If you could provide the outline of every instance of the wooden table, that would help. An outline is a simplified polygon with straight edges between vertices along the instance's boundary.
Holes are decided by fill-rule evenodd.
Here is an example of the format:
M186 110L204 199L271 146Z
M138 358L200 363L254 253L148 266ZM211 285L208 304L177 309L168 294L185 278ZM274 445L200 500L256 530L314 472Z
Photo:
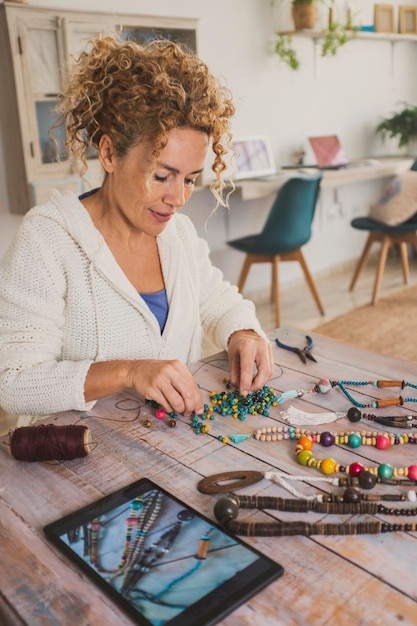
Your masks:
M151 429L143 425L153 409L145 407L138 416L137 399L131 394L122 394L98 403L91 414L66 413L48 418L58 424L76 423L81 417L91 430L96 447L87 457L65 462L27 463L14 460L2 444L0 456L0 549L1 593L0 623L5 625L126 626L133 623L58 551L48 543L41 530L46 524L146 475L212 519L215 496L201 494L196 487L202 477L225 470L272 470L318 478L318 470L301 467L295 460L295 442L261 443L251 438L239 444L223 444L217 436L241 433L251 433L258 427L283 423L281 414L290 404L310 412L345 411L352 405L336 387L328 394L307 394L271 410L271 417L249 416L243 421L217 416L208 434L196 435L190 426L190 419L179 417L176 429L152 417ZM282 564L286 568L283 576L223 620L224 626L371 625L417 624L417 533L398 532L372 535L314 537L252 538L246 540ZM366 352L313 334L317 363L302 364L297 355L274 346L275 370L271 385L278 393L296 388L310 390L321 377L339 380L398 379L417 383L415 364ZM367 466L387 462L394 466L407 466L416 461L416 447L404 444L383 452L367 445L354 450L343 445L328 451L316 444L314 451L317 457L332 456L339 462L349 464L356 458ZM208 392L224 389L223 379L228 373L225 355L216 355L191 368L208 402ZM302 515L276 512L242 511L240 518L292 520L343 522L347 518L310 513ZM294 497L274 482L264 479L239 493ZM355 398L399 396L400 390L352 387ZM304 331L284 328L270 334L272 340L278 335L284 342L303 346ZM331 490L341 493L341 488L315 483L311 480L297 485L306 495ZM314 428L322 430L356 430L345 417L337 422ZM381 415L414 413L416 404L377 411ZM378 493L407 492L405 487L376 485ZM381 517L389 522L416 521L412 518ZM369 430L369 422L360 421L359 428ZM404 395L417 397L409 387Z

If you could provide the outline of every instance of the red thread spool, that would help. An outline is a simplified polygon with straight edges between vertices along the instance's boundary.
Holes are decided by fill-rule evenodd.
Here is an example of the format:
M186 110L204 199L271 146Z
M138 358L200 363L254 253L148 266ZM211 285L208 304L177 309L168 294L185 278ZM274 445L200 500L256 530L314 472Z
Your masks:
M59 426L52 424L42 425L21 427L9 432L10 446L10 451L13 457L17 460L33 462L38 461L65 460L71 460L86 456L89 452L91 448L91 438L89 429L85 426L81 425L69 425Z

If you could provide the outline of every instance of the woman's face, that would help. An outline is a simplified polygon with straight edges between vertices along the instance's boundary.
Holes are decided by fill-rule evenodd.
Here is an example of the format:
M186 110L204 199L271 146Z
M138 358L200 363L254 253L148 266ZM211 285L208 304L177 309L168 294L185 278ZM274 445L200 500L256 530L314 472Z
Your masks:
M168 134L168 141L156 163L153 157L153 145L148 143L141 143L130 149L127 155L122 159L115 156L110 140L105 136L100 145L101 162L108 175L103 188L105 211L112 220L122 221L132 229L153 236L160 234L173 216L187 201L193 192L196 180L203 168L208 147L208 138L205 133L187 128L172 129Z

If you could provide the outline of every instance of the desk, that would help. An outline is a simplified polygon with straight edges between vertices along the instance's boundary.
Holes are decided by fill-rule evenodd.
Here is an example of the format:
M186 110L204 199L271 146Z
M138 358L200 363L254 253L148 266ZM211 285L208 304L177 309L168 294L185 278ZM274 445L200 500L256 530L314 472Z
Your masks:
M242 421L216 416L207 435L196 435L189 425L189 419L180 417L175 430L156 418L151 429L144 427L145 409L138 418L135 412L115 409L115 401L134 397L130 394L120 394L99 403L86 419L97 447L85 458L57 463L24 463L12 459L3 444L0 453L0 555L1 579L0 608L10 616L0 622L7 625L58 626L127 626L133 623L44 539L42 531L44 525L145 475L212 518L215 496L200 494L195 487L202 477L225 470L279 470L286 473L318 476L317 470L301 468L295 460L294 442L261 443L251 438L237 445L221 443L216 437L233 433L250 433L256 428L277 422L288 403L271 410L271 417L251 416ZM335 624L339 626L417 624L417 585L416 581L417 533L400 532L374 535L314 537L252 538L246 540L282 564L286 568L283 576L223 620L223 626L321 626ZM310 389L321 378L348 380L393 379L416 381L415 365L392 358L386 358L315 335L314 353L318 362L303 365L296 355L274 346L275 371L270 385L280 392L295 388ZM367 445L355 450L340 445L332 454L338 462L350 463L356 458L366 464L388 462L395 466L409 466L416 458L415 445L400 445L386 452ZM227 362L222 354L195 365L192 369L207 401L208 391L224 389L223 377L227 376ZM309 394L290 403L308 411L346 411L351 405L338 388L327 394ZM241 493L293 497L277 485L265 479ZM397 396L398 390L366 388L351 391L356 398ZM286 343L304 345L304 332L283 328L269 336L279 336ZM352 424L345 418L334 424L315 428L322 430L352 430ZM75 423L81 417L76 412L54 416L57 424ZM312 480L297 487L307 495L317 492ZM380 414L407 414L408 408L381 409ZM391 493L407 489L379 485L373 491ZM279 519L304 518L293 514L268 511ZM310 512L303 517L310 521L325 521L325 516ZM387 522L412 521L416 519L384 517ZM329 456L317 445L316 457ZM261 522L265 514L252 512ZM248 518L252 513L243 511L241 518ZM339 490L330 485L321 490Z
M382 158L377 160L377 164L359 166L344 168L337 170L322 170L323 177L321 184L321 188L334 188L355 183L376 180L392 176L410 168L414 160L411 158ZM301 165L300 170L294 169L279 170L276 177L255 180L244 180L236 182L237 188L240 189L243 200L249 200L273 194L292 176L314 174L321 170L310 168L303 169Z

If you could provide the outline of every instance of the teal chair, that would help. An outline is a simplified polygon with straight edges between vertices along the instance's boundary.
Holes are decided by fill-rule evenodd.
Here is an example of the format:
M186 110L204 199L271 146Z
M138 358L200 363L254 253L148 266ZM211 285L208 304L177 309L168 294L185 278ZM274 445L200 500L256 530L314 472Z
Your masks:
M353 275L349 290L353 291L361 273L368 261L371 249L374 243L379 243L381 244L376 276L375 278L371 303L373 305L377 302L381 285L387 257L390 247L394 245L398 245L402 263L402 268L404 283L407 284L409 277L408 244L411 244L417 252L417 214L405 222L395 226L389 226L366 217L360 217L356 218L351 221L351 226L356 229L369 232L368 236L360 258L359 259ZM409 169L417 172L417 158Z
M313 176L289 178L279 190L272 206L265 224L262 230L259 234L248 236L226 242L229 246L247 254L238 281L238 290L242 292L251 266L255 263L270 263L272 267L271 301L275 303L275 315L276 327L280 327L279 262L284 261L295 261L299 262L309 288L321 314L324 315L324 310L315 284L300 248L309 241L312 233L311 229L316 207L322 175L318 174Z

